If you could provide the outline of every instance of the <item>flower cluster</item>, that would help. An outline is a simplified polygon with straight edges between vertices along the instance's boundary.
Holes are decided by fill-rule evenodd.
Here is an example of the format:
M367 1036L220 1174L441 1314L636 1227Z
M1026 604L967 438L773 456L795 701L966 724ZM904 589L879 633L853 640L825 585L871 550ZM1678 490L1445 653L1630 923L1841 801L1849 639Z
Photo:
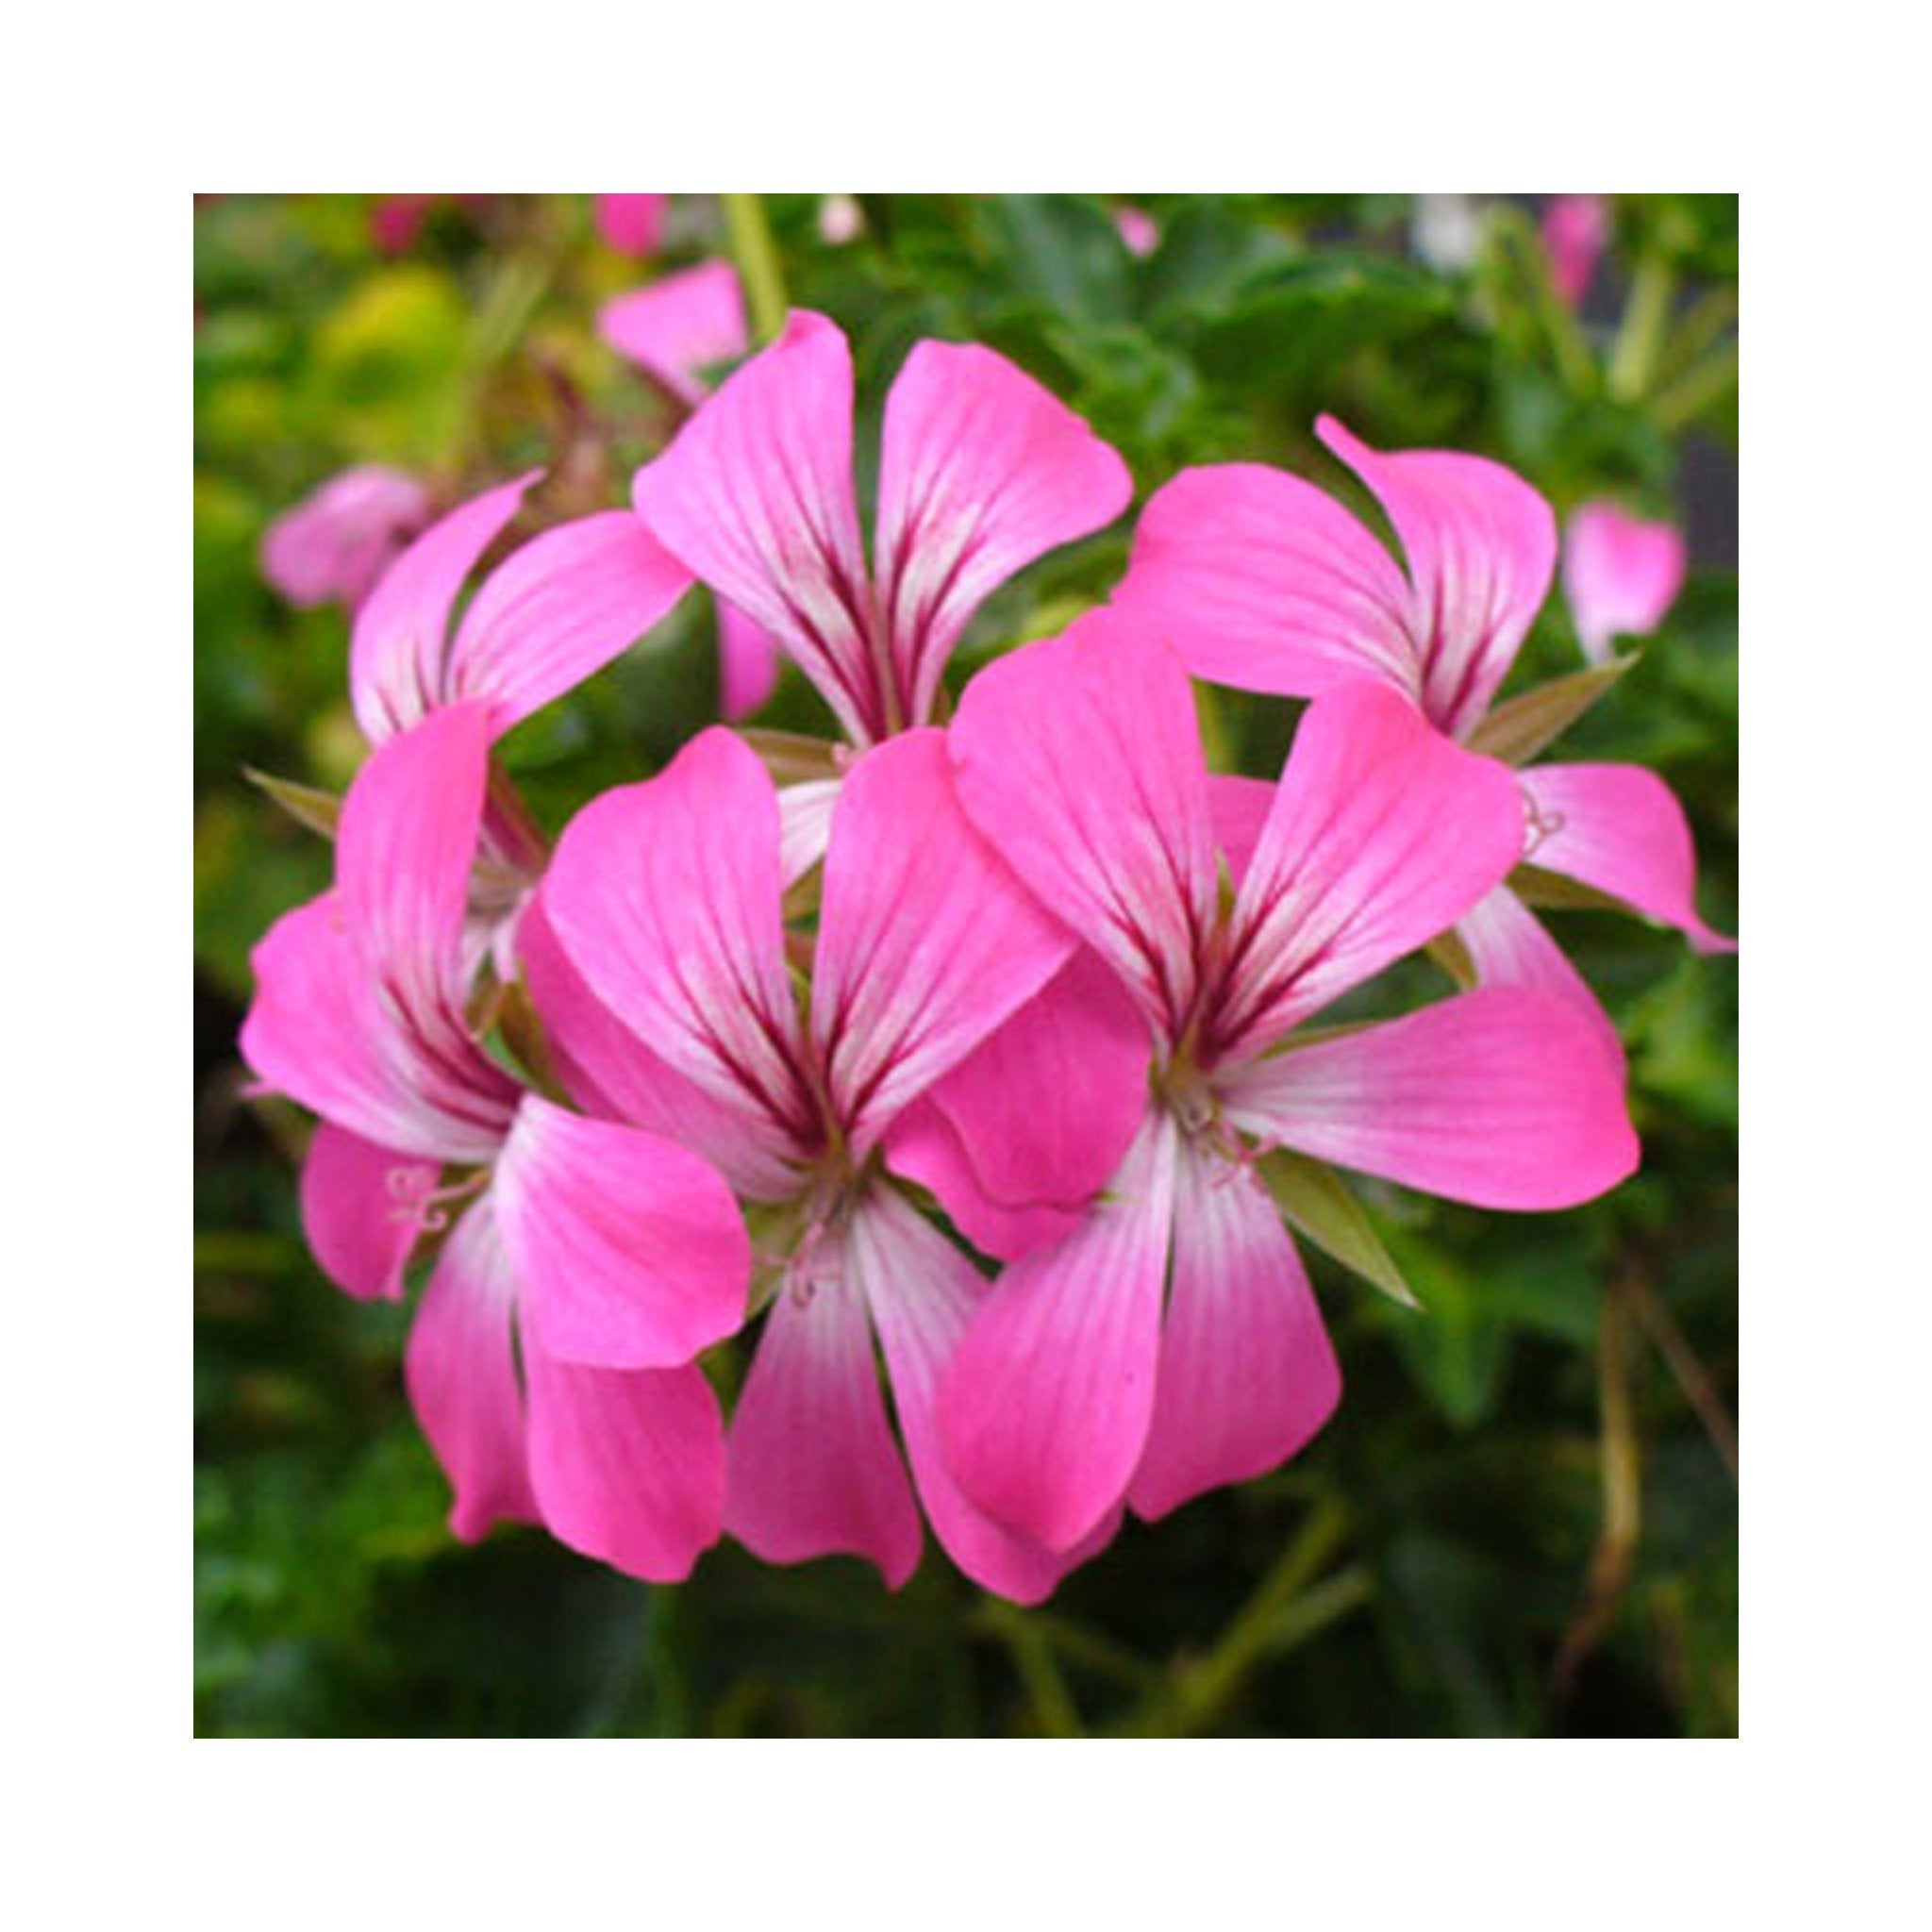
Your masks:
M349 666L354 709L374 751L339 807L333 890L281 918L260 943L242 1052L259 1079L321 1116L300 1189L306 1228L323 1268L353 1295L399 1297L412 1261L431 1261L406 1354L409 1397L453 1487L458 1536L515 1518L643 1578L675 1580L724 1533L774 1563L852 1552L904 1583L930 1528L962 1572L1008 1598L1035 1603L1117 1531L1293 1457L1336 1409L1341 1375L1284 1210L1317 1195L1356 1215L1334 1166L1493 1209L1554 1210L1612 1188L1638 1163L1615 1029L1523 897L1526 879L1554 873L1720 948L1693 908L1690 833L1661 781L1640 768L1529 761L1583 699L1568 690L1495 701L1556 571L1555 518L1520 477L1472 455L1375 452L1330 421L1321 434L1381 505L1402 554L1307 480L1251 464L1185 472L1148 502L1113 600L948 691L948 661L988 594L1040 557L1113 523L1134 493L1122 458L1037 382L983 347L919 342L886 397L870 544L855 490L852 357L838 327L808 312L715 389L692 366L743 349L736 287L704 274L604 320L691 408L675 440L636 476L633 506L561 525L511 550L456 616L464 587L524 504L528 476L467 502L415 538L359 605ZM649 633L695 582L818 689L842 735L809 765L719 724L658 773L594 798L548 841L491 754L496 739ZM1210 772L1190 676L1307 700L1274 780ZM1459 975L1458 991L1387 1018L1388 997L1327 1009L1424 947Z

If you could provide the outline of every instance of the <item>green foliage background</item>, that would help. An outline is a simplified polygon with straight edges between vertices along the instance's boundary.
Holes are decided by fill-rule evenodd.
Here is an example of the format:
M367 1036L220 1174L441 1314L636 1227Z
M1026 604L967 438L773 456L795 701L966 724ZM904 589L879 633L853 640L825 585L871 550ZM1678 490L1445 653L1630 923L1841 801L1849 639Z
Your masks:
M1018 1613L967 1586L936 1548L896 1597L855 1560L773 1570L723 1544L683 1588L648 1590L522 1530L465 1549L444 1530L445 1490L400 1392L403 1310L351 1304L322 1280L300 1241L292 1165L305 1127L292 1108L245 1099L233 1037L249 992L247 951L274 916L326 882L328 852L245 785L244 764L339 790L361 755L346 705L344 617L288 609L260 582L256 551L267 520L341 466L382 458L457 494L541 461L537 522L625 500L628 474L675 428L675 413L594 339L601 298L728 244L717 201L679 196L663 260L640 271L595 241L585 196L445 200L410 253L378 255L362 197L218 198L195 208L196 979L196 1712L204 1734L384 1734L1730 1733L1737 1727L1737 1502L1723 1447L1736 1369L1736 969L1633 921L1584 910L1552 917L1626 1033L1644 1169L1610 1199L1565 1216L1483 1215L1366 1183L1359 1190L1427 1311L1407 1311L1311 1253L1347 1385L1338 1419L1288 1471L1124 1533L1041 1612ZM1416 258L1408 197L1137 196L1163 228L1151 258L1130 256L1094 197L862 197L866 233L841 248L819 238L815 195L762 198L788 296L843 324L859 358L861 474L889 377L921 335L982 340L1031 369L1125 454L1144 496L1189 462L1260 458L1348 490L1309 432L1324 408L1378 444L1446 443L1500 457L1568 508L1605 490L1690 518L1693 579L1638 668L1561 741L1560 755L1649 762L1684 798L1699 842L1706 915L1736 930L1736 198L1620 197L1611 259L1580 323L1551 294L1527 196L1491 205L1474 261L1444 274ZM716 711L708 600L689 598L664 635L508 741L518 781L553 831L593 791L655 770ZM1062 623L1119 577L1129 523L1031 570L983 611L956 667ZM1214 691L1203 708L1226 769L1278 771L1291 708ZM1559 596L1541 619L1509 691L1580 662ZM824 729L815 698L791 673L759 722Z

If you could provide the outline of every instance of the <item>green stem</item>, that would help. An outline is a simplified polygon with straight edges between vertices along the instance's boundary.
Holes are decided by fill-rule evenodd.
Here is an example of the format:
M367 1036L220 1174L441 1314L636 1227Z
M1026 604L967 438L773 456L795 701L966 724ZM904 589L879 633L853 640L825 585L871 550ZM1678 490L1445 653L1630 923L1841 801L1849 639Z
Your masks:
M1683 428L1738 386L1740 363L1739 347L1734 340L1720 345L1664 389L1656 396L1653 408L1657 425L1668 432Z
M1356 1566L1314 1582L1346 1534L1347 1512L1338 1501L1316 1506L1293 1541L1208 1652L1194 1659L1178 1658L1124 1728L1129 1736L1187 1736L1202 1734L1222 1716L1260 1661L1300 1644L1364 1602L1373 1591L1367 1572Z
M1652 381L1667 334L1675 290L1675 272L1661 256L1650 255L1639 264L1612 354L1606 383L1612 397L1621 401L1636 401L1644 395Z
M1009 1647L1043 1733L1050 1737L1079 1738L1087 1735L1043 1628L1022 1610L999 1599L989 1599L984 1616L988 1626L998 1633Z
M723 196L729 229L732 253L744 287L755 335L761 345L774 340L783 328L788 308L781 265L759 195L727 193Z
M1728 286L1711 290L1697 298L1676 318L1657 365L1657 377L1659 389L1678 378L1707 354L1734 333L1739 312L1737 290Z
M1130 1689L1143 1689L1159 1674L1156 1667L1122 1645L1073 1620L1041 1609L1024 1612L1025 1622L1044 1639L1058 1657ZM1019 1613L1002 1600L989 1598L974 1620L980 1628L1003 1641L1008 1641L1008 1619Z
M1567 1697L1580 1665L1607 1631L1634 1572L1641 1528L1641 1469L1629 1348L1633 1328L1630 1288L1635 1275L1611 1282L1605 1298L1599 1331L1600 1474L1603 1522L1585 1584L1583 1602L1563 1638L1551 1674L1552 1691L1558 1699Z

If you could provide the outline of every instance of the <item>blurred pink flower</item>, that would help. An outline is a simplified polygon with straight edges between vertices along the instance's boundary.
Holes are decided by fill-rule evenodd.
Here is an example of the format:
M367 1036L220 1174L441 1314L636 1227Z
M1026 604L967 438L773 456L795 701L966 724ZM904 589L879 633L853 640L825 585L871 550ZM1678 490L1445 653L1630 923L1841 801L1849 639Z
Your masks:
M600 194L593 196L593 215L596 230L606 244L622 253L641 258L655 253L661 242L670 196L666 194Z
M1595 194L1552 195L1542 216L1541 234L1549 258L1553 284L1560 297L1573 308L1581 306L1608 239L1609 222L1606 197Z
M750 344L740 276L729 262L714 259L665 276L604 303L597 314L598 335L687 408L695 408L709 391L706 370L742 358Z
M428 194L390 194L375 197L370 212L371 233L376 247L384 253L393 255L406 253L415 244L430 208L439 197Z
M474 218L485 211L493 196L472 193L378 194L370 208L371 234L376 248L388 255L405 254L414 247L432 210L449 205L458 206Z
M1133 255L1143 258L1152 254L1158 245L1161 231L1158 223L1145 210L1134 206L1123 204L1114 209L1113 218L1122 241Z
M846 246L863 233L865 225L863 210L854 195L841 193L823 196L818 211L817 225L821 240L830 246Z
M1610 501L1591 501L1573 511L1564 537L1562 579L1584 654L1592 664L1606 662L1612 654L1612 641L1616 636L1645 637L1658 626L1682 589L1687 568L1686 545L1681 532L1668 521L1647 521L1631 515Z
M260 548L263 577L289 602L305 608L334 601L353 609L359 605L388 564L427 521L432 508L428 491L417 479L396 469L373 464L354 467L332 477L269 525Z

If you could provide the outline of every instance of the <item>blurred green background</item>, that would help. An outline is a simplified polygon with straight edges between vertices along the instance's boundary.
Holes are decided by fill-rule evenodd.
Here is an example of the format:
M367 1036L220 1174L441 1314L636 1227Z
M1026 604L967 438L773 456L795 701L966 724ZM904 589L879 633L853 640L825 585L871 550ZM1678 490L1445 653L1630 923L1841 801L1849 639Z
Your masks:
M1123 1534L1039 1612L1016 1612L969 1587L935 1547L900 1595L846 1558L776 1570L722 1544L682 1588L648 1589L522 1530L465 1549L442 1526L447 1493L400 1391L404 1310L347 1301L307 1257L293 1175L306 1124L291 1107L246 1098L234 1037L249 993L248 949L275 916L326 883L329 853L243 781L244 765L340 790L362 753L346 704L344 614L288 608L261 581L257 550L268 520L345 465L381 459L425 478L443 503L535 462L551 470L520 530L626 499L629 474L674 432L678 413L594 336L602 298L730 247L718 197L676 197L658 258L630 262L596 238L587 197L440 197L404 251L377 248L369 197L226 197L195 207L196 997L196 1710L202 1734L1734 1734L1737 1723L1736 968L1632 920L1584 910L1551 919L1625 1032L1644 1168L1610 1199L1563 1216L1487 1215L1366 1183L1359 1189L1427 1311L1408 1312L1309 1252L1346 1378L1338 1418L1289 1470ZM1123 245L1115 203L1093 197L858 197L862 232L827 242L822 196L756 197L790 300L838 319L858 356L861 481L889 377L922 335L985 341L1036 374L1127 457L1140 497L1190 462L1260 458L1345 488L1310 429L1325 408L1377 444L1451 444L1501 458L1568 508L1604 491L1687 524L1692 578L1634 673L1560 742L1557 756L1642 760L1678 790L1697 834L1706 916L1736 931L1736 197L1613 197L1610 249L1578 314L1553 292L1534 197L1133 196L1161 237L1145 258ZM507 761L552 831L593 791L655 770L717 710L709 599L689 597L659 638L508 740ZM1063 622L1118 580L1131 523L1029 571L983 610L954 670ZM1222 763L1265 775L1279 769L1291 709L1214 691L1205 711ZM1561 597L1553 595L1506 693L1581 663ZM824 730L813 694L791 673L757 722Z

